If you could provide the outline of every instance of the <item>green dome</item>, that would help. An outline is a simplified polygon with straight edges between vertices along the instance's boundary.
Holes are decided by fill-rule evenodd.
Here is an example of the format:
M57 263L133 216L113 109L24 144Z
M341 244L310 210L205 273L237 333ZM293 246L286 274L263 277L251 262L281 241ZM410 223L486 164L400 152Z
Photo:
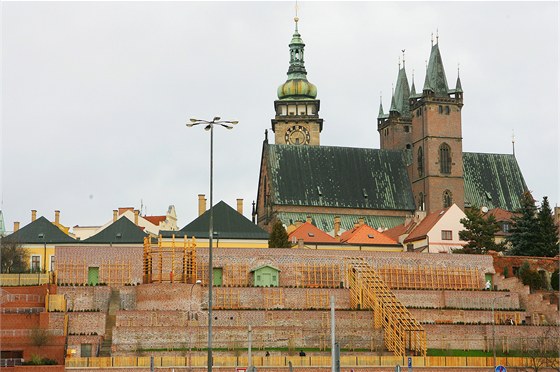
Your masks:
M317 89L315 85L309 82L305 79L289 79L283 84L279 87L277 91L277 95L280 100L285 99L296 98L300 99L302 98L315 99L317 95Z

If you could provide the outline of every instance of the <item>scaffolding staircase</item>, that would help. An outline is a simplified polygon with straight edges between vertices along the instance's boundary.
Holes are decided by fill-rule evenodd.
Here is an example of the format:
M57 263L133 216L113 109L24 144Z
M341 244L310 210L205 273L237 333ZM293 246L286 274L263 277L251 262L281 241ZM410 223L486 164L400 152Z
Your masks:
M386 348L397 356L406 356L406 351L409 350L418 356L426 356L427 348L426 333L424 329L408 310L395 296L377 274L371 265L361 258L349 258L346 265L347 271L348 285L350 289L350 307L361 309L371 309L374 313L374 325L375 329L384 328L384 340Z

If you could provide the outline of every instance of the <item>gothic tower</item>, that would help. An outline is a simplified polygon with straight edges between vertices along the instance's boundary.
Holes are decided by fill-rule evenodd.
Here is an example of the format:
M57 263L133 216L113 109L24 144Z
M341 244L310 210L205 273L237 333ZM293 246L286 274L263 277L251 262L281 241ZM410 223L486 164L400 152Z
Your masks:
M409 99L410 95L410 90L405 68L404 54L402 68L399 62L399 70L395 89L392 95L390 108L388 114L384 114L382 103L380 102L378 121L378 130L380 137L380 145L381 149L406 149L410 150L412 147L412 124Z
M414 86L410 95L410 107L412 127L412 163L409 167L409 174L412 184L413 194L416 200L417 209L431 212L455 204L464 210L464 190L461 115L461 111L463 104L463 93L459 76L455 88L449 90L438 43L432 46L422 92L416 94Z
M275 134L275 144L306 145L319 145L323 121L318 115L320 103L316 98L317 94L317 88L307 80L307 73L304 64L304 44L298 31L298 20L295 16L295 31L289 45L290 51L290 62L287 81L278 88L277 92L278 100L274 101L275 111L275 117L272 121L272 129Z

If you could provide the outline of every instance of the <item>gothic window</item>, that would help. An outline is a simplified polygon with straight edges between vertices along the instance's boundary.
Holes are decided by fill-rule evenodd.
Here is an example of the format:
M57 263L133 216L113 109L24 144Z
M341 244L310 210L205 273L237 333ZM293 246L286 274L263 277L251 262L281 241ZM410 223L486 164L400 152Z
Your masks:
M420 178L421 176L422 178L424 169L423 166L423 150L421 146L420 148L419 146L417 159L418 163L418 172Z
M450 174L451 172L451 151L449 145L445 143L444 143L440 146L439 150L439 154L440 172L444 174Z
M453 203L452 196L451 192L449 190L445 190L443 194L443 207L446 208L450 207L452 204Z
M425 198L423 193L421 192L420 191L418 202L418 208L421 212L422 211L425 209Z

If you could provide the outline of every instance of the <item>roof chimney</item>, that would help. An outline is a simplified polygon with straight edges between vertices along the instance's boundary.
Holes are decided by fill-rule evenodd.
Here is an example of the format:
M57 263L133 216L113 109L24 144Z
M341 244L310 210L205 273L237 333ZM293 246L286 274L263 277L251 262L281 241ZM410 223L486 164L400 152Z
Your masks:
M340 228L341 219L339 216L335 216L334 219L334 237L335 237L339 236Z
M58 210L53 211L55 212L55 220L54 224L57 226L61 225L60 224L60 211Z
M37 216L37 211L35 210L31 210L31 222L35 221Z
M118 218L118 210L113 210L113 222L116 222Z
M137 225L138 225L139 210L134 210L134 224Z
M312 222L312 217L311 216L307 216L306 221L306 222L311 224Z
M14 226L13 230L14 232L18 231L20 226L20 222L16 221L14 222Z
M241 214L242 216L243 214L243 199L239 198L237 200L236 198L237 204L237 212Z
M198 215L201 216L206 210L206 201L205 194L198 194Z
M359 226L365 225L364 224L364 218L362 217L360 217L358 221Z

